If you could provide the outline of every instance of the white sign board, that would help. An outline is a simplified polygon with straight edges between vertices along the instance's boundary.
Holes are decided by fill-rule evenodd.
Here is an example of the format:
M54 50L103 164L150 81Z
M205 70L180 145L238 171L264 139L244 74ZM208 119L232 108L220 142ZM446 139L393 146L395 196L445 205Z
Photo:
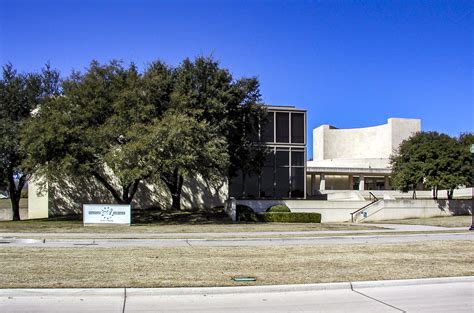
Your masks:
M89 224L123 224L130 225L131 221L131 205L102 204L83 204L83 221L84 225Z

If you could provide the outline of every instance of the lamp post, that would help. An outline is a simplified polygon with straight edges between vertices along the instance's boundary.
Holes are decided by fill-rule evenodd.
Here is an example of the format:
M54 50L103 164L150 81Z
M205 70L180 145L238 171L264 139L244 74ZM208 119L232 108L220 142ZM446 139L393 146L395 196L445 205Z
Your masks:
M474 166L474 144L471 144L470 150L471 154L471 166ZM471 205L471 212L472 222L470 227L469 230L474 231L474 211ZM474 198L473 200L474 195L473 193L471 196L471 201L473 205L474 203ZM472 177L471 183L473 183L474 185L474 177ZM473 190L472 188L473 192L474 193L474 189Z

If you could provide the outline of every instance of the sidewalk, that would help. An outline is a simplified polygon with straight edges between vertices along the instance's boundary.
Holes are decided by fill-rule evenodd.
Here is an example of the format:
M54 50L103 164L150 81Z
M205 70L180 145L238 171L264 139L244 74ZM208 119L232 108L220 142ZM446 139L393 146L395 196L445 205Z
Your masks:
M124 288L96 289L0 289L0 311L7 313L24 312L148 312L318 312L472 312L474 308L474 276L461 277L361 282L351 282L323 284L266 286L199 288L168 288L146 289Z
M50 237L59 238L63 237L68 238L121 238L134 239L157 238L180 238L225 237L249 237L280 236L326 235L357 234L389 233L400 232L426 232L451 231L468 230L470 227L445 227L421 225L387 224L370 224L370 226L380 227L380 229L364 230L354 230L310 231L287 231L253 232L215 232L177 233L96 233L92 232L88 233L30 233L26 232L6 233L0 233L0 239L10 237L21 237L46 238Z
M372 224L375 226L388 228L377 230L355 230L321 231L252 232L206 233L77 233L0 233L0 249L6 247L34 247L49 248L72 247L110 248L121 247L181 247L212 246L263 246L345 244L371 244L447 240L474 240L474 232L469 232L466 227L458 228L451 228L434 226L414 225L380 224ZM419 234L411 234L411 232L424 232ZM462 230L466 232L455 232Z

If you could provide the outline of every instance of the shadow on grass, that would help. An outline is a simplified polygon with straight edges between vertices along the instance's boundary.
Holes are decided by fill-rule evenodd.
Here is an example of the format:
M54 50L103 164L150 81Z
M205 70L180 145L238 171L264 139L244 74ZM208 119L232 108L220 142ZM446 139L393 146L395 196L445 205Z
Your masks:
M151 209L144 210L138 209L132 210L132 225L147 225L154 224L169 225L190 224L194 225L211 224L231 224L232 221L224 211L222 206L210 209L201 209L182 211L171 210ZM82 224L83 219L82 214L76 214L72 215L58 216L49 218L15 221L7 221L3 223L37 224L55 224L60 225L71 224L73 225Z
M132 213L132 224L136 225L143 224L164 224L169 225L190 224L194 225L207 224L229 224L233 222L224 211L222 206L210 209L200 209L183 211L169 210L134 210Z

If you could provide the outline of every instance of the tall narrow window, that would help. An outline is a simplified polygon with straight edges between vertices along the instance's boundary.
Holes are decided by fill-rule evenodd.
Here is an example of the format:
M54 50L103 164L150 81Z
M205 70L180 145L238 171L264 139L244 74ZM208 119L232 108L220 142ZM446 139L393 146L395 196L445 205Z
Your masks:
M293 148L291 152L291 198L303 198L305 194L305 156L306 154L304 149Z
M276 112L276 142L287 143L289 142L289 113Z
M294 143L304 143L304 130L305 126L304 119L304 114L302 113L292 113L291 116L291 142Z
M257 174L253 173L249 173L251 174L246 175L245 184L245 197L250 199L254 199L259 197L258 188L259 188L258 183L259 178Z
M262 142L274 142L274 112L269 112L267 116L267 118L264 122L262 126L261 139Z
M298 151L300 150L293 149L292 152L292 166L304 166L304 162L305 156L304 150L302 151Z
M274 187L274 167L275 161L274 163L275 156L274 151L275 150L271 149L265 160L261 175L261 180L260 197L265 198L272 198L274 195L273 191Z
M277 149L276 154L276 162L275 185L275 198L288 198L290 195L290 176L289 151L282 149Z
M292 167L291 174L291 198L303 198L304 196L304 182L305 176L304 167Z
M242 197L244 189L242 172L239 170L236 175L236 176L231 178L229 182L229 194L231 197L240 198Z

